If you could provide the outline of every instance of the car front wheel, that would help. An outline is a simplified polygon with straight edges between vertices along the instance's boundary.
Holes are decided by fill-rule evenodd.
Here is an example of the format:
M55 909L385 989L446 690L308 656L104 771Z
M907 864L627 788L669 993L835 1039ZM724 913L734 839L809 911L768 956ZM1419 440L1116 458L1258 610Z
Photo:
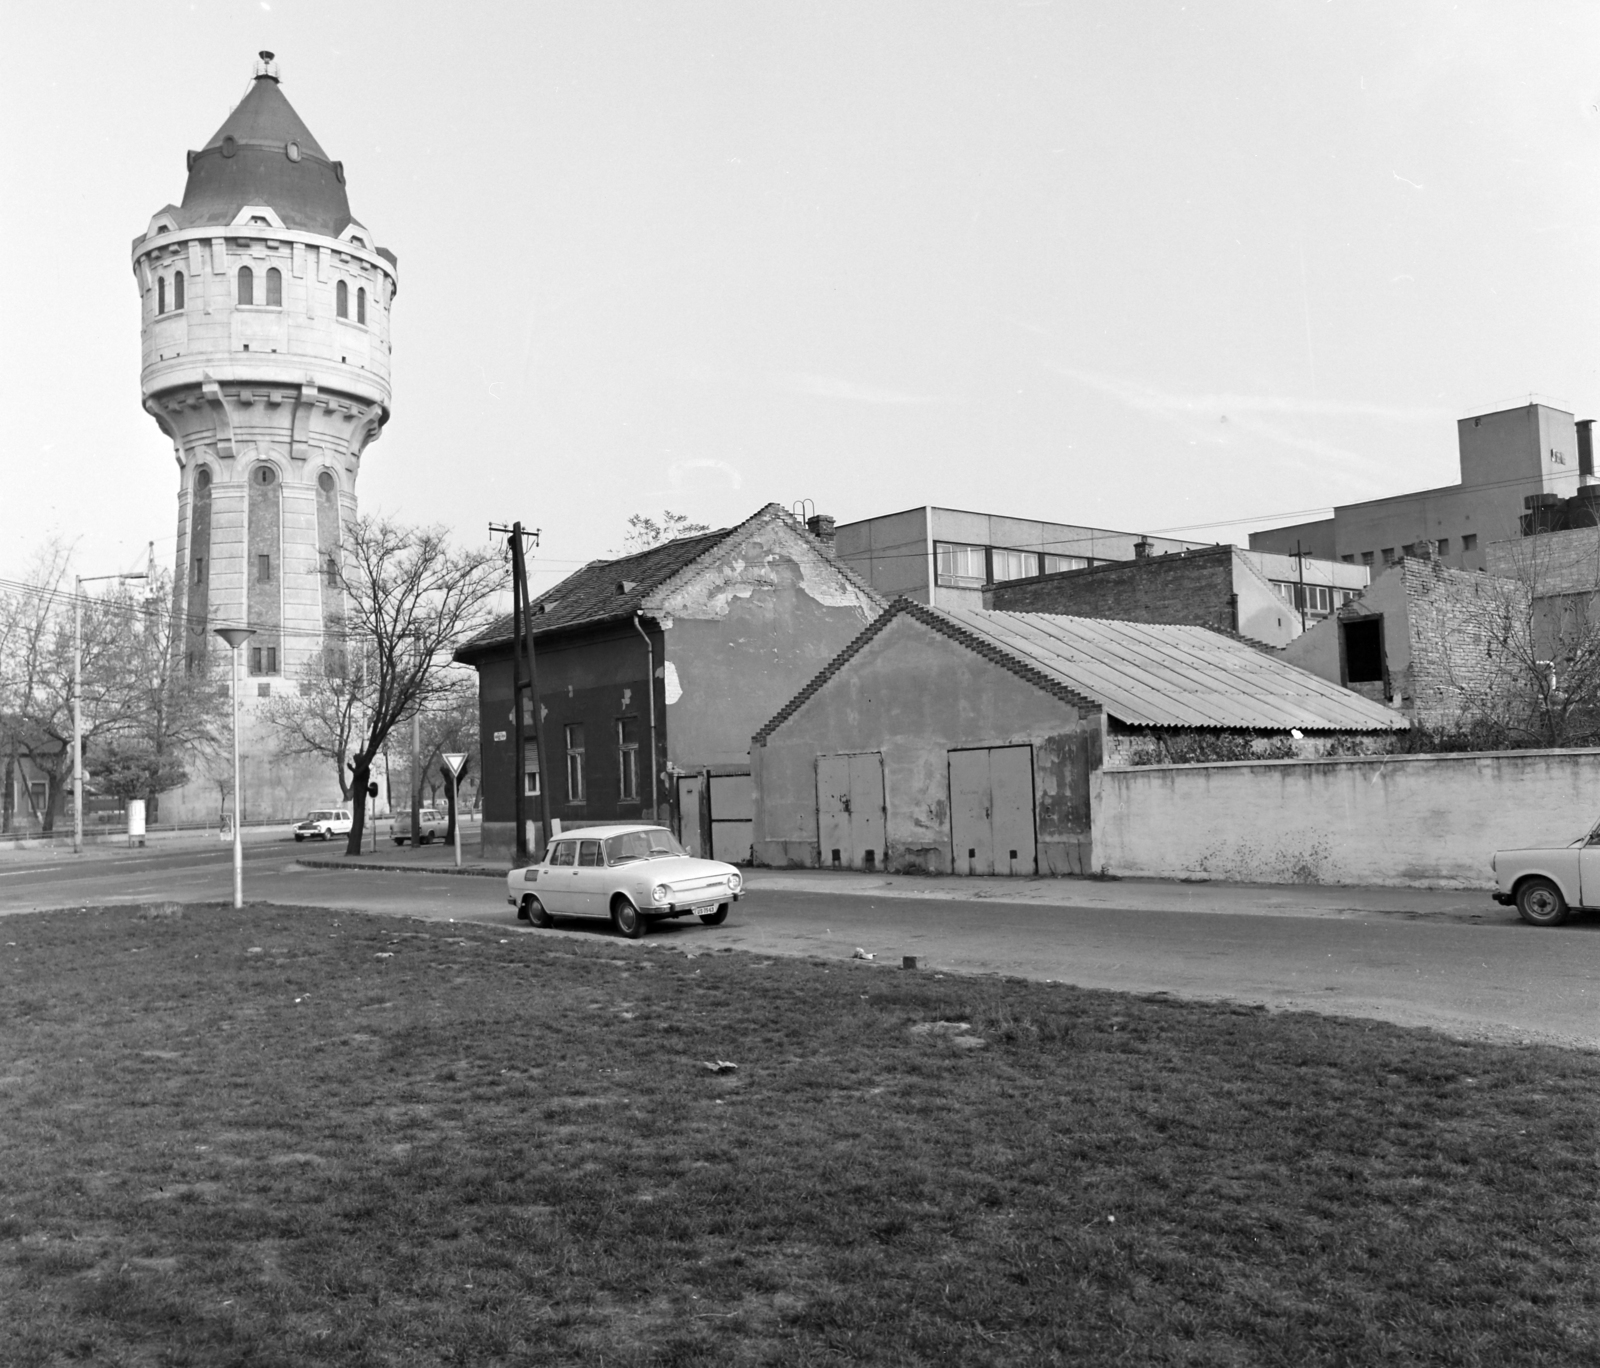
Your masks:
M1558 887L1549 879L1536 877L1527 880L1519 886L1516 896L1516 904L1520 917L1528 924L1539 927L1559 926L1567 919L1568 907Z
M643 936L645 929L645 921L635 904L624 895L619 894L612 903L611 916L614 926L618 933L629 939L638 939Z
M714 911L699 915L699 919L702 924L708 926L717 926L723 924L727 917L729 909L729 904L723 903L718 905Z
M305 838L304 833L294 833L294 840L298 843L303 842Z

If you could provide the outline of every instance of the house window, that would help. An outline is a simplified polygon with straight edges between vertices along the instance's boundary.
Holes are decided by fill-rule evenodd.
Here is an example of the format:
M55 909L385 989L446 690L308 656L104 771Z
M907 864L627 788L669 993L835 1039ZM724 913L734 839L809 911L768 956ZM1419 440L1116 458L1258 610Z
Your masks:
M1384 658L1381 615L1341 624L1344 642L1345 677L1347 683L1382 683L1384 679Z
M1355 557L1354 553L1340 555L1342 563L1353 564L1355 561Z
M986 580L985 547L979 546L938 543L936 547L936 560L938 580L941 584L981 587Z
M257 467L256 476L257 482L267 486L275 482L275 469L269 465L262 465Z
M578 804L585 802L585 766L584 729L582 724L567 724L565 730L568 803Z
M524 792L526 796L538 796L540 792L540 775L537 745L532 741L525 741L523 762Z
M1402 545L1401 550L1402 557L1414 557L1417 552L1417 543Z
M48 790L46 781L30 781L28 788L31 806L36 813L43 815L46 809Z
M193 584L198 585L205 583L205 557L196 557L194 561Z
M249 266L241 266L238 273L238 304L243 305L253 305L253 272Z
M182 271L177 271L174 276L173 307L175 311L182 311L185 307L185 279Z
M270 307L282 307L282 277L279 268L272 267L266 271L266 291L265 304Z
M1461 540L1461 548L1463 552L1469 552L1475 550L1477 545L1477 534L1464 534Z
M338 561L335 556L330 555L327 559L325 570L327 583L332 586L337 586L340 582L340 574Z
M250 652L250 674L259 676L262 672L263 658L263 651L261 647L251 647Z
M356 321L360 324L365 324L367 320L367 294L364 287L360 287L357 292L356 309Z
M619 771L619 798L625 802L636 802L639 798L639 722L637 718L621 718L616 721Z
M166 311L166 282L164 276L157 279L157 310L158 314L164 314Z
M1394 548L1383 548L1381 552L1382 563L1387 566L1394 564L1395 560Z
M336 285L336 316L340 318L348 318L349 312L349 298L347 282L339 280Z
M991 552L993 582L1000 582L1034 576L1038 572L1038 557L1036 553L1000 548L995 548Z
M1442 556L1450 554L1450 543L1449 538L1439 538L1437 545L1438 554Z
M1362 565L1371 566L1374 562L1374 552L1369 550L1360 553L1360 557Z
M265 672L270 675L278 673L278 652L277 647L265 647Z
M267 554L260 554L257 558L258 582L263 584L272 582L272 573L271 556Z
M1085 568L1089 565L1089 561L1082 557L1050 554L1046 553L1042 556L1043 566L1043 573L1048 574L1058 573Z

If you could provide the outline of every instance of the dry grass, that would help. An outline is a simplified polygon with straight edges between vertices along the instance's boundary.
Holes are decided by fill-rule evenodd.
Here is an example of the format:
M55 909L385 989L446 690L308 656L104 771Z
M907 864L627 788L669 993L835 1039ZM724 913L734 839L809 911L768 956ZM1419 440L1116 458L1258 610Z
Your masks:
M602 1364L1591 1364L1597 1361L1597 1061L1574 1052L1473 1046L1387 1026L841 964L678 953L632 944L291 910L162 909L17 916L0 921L0 1356L5 1365Z

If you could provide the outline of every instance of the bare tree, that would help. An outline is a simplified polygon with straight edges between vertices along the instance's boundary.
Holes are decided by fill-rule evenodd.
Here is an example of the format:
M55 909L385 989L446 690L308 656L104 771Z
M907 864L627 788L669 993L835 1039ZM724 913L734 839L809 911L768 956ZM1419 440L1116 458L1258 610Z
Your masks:
M1481 577L1475 612L1459 613L1440 634L1457 708L1454 729L1477 738L1483 748L1584 746L1600 743L1600 528L1531 535L1495 546L1492 574ZM1443 710L1432 721L1435 728L1452 724Z
M448 546L443 528L409 528L383 518L364 518L347 525L341 573L345 607L345 633L327 644L314 667L302 675L300 696L275 700L263 713L290 751L327 757L338 768L341 791L352 803L353 822L346 853L360 853L373 766L395 728L419 710L425 714L451 697L456 675L447 665L455 642L484 625L503 580L499 550L455 551Z
M629 517L622 551L616 555L632 555L673 540L702 534L711 530L708 525L691 521L688 516L665 509L659 521L638 513Z
M159 801L159 795L188 781L192 759L217 749L228 726L227 690L209 656L202 654L193 661L186 659L184 622L175 614L172 575L159 571L146 596L135 597L124 587L107 602L114 613L106 625L117 633L112 656L122 697L121 724L98 735L88 760L99 790L121 797Z
M54 540L40 549L23 581L8 591L2 608L4 626L0 628L0 682L0 742L4 748L11 783L23 769L45 782L44 803L36 803L31 784L23 786L32 814L45 831L53 831L73 770L73 727L74 653L70 551ZM107 736L128 730L133 724L134 703L129 693L127 663L121 651L126 606L115 599L93 598L82 603L81 709L82 735L86 748Z

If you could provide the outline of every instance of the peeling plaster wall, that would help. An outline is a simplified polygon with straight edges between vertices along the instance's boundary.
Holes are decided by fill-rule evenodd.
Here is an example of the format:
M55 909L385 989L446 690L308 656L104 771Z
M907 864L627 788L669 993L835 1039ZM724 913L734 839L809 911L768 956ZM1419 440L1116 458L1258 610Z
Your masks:
M950 870L948 749L1025 744L1034 747L1036 829L1041 874L1091 873L1089 774L1100 762L1101 714L1067 704L908 617L897 618L751 754L757 797L753 863L778 867L819 866L815 759L820 755L878 751L883 754L888 868L942 873Z
M1122 876L1255 882L1492 888L1489 860L1496 849L1575 840L1600 814L1600 749L1361 758L1107 769L1096 776L1095 849L1108 872Z
M779 522L759 525L712 562L650 601L647 609L665 626L665 654L681 692L667 706L670 723L667 758L684 770L748 763L750 738L879 614L882 605L856 585L805 534Z

